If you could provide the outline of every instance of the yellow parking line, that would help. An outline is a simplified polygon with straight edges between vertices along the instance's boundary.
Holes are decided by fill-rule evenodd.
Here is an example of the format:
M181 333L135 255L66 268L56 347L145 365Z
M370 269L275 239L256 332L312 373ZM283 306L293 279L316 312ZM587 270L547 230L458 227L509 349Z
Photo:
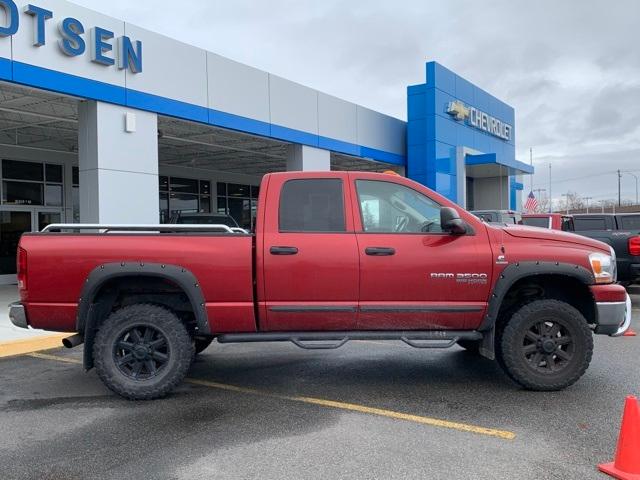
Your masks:
M356 404L303 396L291 396L278 394L257 389L192 378L187 378L186 382L196 385L239 393L255 395L283 400L303 403L372 415L437 427L450 429L508 440L512 440L517 436L513 432L434 418L410 414ZM32 353L28 355L37 358L78 364L83 363L77 359L39 353Z
M0 358L14 356L38 351L54 349L62 346L61 341L67 334L56 334L54 335L40 336L0 343Z
M77 364L82 364L82 361L74 358L64 357L54 355L39 353L30 353L26 355L28 356L41 359L58 361L61 362Z
M357 412L427 425L467 432L509 440L515 439L515 433L508 431L477 426L468 424L409 414L394 411L355 404L304 396L287 396L245 387L241 387L198 379L189 378L185 381L192 384L231 391L257 395L286 400Z

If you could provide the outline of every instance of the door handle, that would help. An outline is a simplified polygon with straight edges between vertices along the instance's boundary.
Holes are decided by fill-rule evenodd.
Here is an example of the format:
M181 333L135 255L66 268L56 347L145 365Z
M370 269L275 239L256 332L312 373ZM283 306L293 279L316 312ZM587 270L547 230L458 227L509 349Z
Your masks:
M286 246L272 246L270 249L270 253L273 255L296 255L298 252L298 248L294 247Z
M367 247L365 250L366 255L373 256L390 256L395 255L395 250L394 248L386 247Z

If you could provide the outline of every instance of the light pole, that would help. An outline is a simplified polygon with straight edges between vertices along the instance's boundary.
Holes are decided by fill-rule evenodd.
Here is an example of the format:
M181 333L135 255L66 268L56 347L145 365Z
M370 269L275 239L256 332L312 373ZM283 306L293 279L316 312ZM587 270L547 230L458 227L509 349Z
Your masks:
M586 212L588 215L589 211L589 201L594 197L586 196L588 197L584 197L584 198L586 202Z
M552 207L553 203L552 191L551 187L552 183L551 178L552 166L550 162L549 164L549 213L552 213L553 211Z
M618 179L618 205L620 208L621 204L621 181L622 175L621 170L618 169L617 171Z

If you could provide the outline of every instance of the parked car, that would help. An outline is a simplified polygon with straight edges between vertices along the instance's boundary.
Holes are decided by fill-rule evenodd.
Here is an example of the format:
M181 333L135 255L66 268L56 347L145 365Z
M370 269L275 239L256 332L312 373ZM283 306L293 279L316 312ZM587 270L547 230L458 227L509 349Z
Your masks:
M21 302L10 306L10 319L17 326L78 333L64 340L69 347L84 343L84 368L95 368L102 381L115 392L130 399L155 399L168 393L185 377L195 354L211 343L290 341L303 349L336 348L351 340L400 340L415 348L449 347L456 344L498 362L513 380L529 390L559 390L576 382L588 368L593 352L592 333L619 337L629 328L632 304L623 286L617 285L614 255L609 245L586 237L514 225L509 227L484 223L444 197L409 179L385 174L349 172L290 172L265 175L261 185L255 235L208 229L207 225L121 226L59 225L22 236L18 251L18 277Z
M513 224L521 224L522 216L519 212L514 211L510 210L478 210L470 212L482 220L488 223Z
M617 256L618 280L624 284L640 283L640 213L630 213L628 214L580 214L574 215L574 230L577 234L598 240L608 244L614 249Z
M522 214L522 225L551 229L553 230L570 231L568 232L574 231L573 218L572 216L555 213L545 213L541 214Z
M233 217L228 215L205 213L179 213L171 218L170 224L215 225L225 225L238 232L244 233L248 233L248 231L240 227Z

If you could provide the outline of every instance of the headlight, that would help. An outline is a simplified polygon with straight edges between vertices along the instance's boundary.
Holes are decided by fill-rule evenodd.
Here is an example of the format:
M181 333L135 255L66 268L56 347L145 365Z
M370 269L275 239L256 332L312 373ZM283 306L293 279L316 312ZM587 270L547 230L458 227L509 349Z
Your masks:
M615 253L612 255L608 255L600 253L593 253L588 256L595 279L596 283L611 283L617 281L617 271L616 266Z

